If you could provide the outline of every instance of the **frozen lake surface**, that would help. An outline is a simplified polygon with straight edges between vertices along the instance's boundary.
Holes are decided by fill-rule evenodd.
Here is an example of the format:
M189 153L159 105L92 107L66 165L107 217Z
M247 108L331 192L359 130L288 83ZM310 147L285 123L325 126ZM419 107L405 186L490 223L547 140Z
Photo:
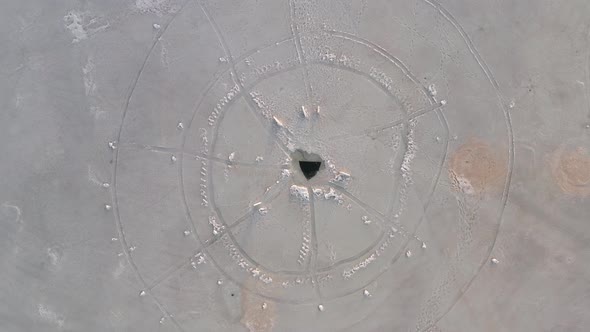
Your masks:
M0 331L481 331L587 331L590 322L590 1L423 0L323 1L283 0L135 0L43 1L4 1L0 6Z

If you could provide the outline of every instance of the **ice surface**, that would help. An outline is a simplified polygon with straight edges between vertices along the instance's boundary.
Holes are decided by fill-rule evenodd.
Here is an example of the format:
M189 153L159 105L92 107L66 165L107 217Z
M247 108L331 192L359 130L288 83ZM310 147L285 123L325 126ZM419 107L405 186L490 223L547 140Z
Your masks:
M29 0L0 3L0 171L0 331L513 331L587 331L590 324L590 224L590 3L586 1L383 0L361 1L259 0L157 0L53 2ZM321 162L315 175L307 177L299 161Z

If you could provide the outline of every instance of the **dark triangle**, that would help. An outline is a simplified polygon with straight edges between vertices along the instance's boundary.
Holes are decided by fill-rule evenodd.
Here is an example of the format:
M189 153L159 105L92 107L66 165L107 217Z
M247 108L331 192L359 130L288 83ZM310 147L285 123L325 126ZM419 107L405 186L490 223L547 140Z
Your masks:
M301 170L306 178L308 180L315 176L320 168L321 164L321 162L306 161L299 161L300 166Z

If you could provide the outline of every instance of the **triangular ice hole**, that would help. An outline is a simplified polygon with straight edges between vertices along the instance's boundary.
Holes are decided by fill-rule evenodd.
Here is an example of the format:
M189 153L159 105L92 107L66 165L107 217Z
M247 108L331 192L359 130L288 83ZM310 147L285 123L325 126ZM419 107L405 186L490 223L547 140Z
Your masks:
M311 161L299 161L299 163L301 170L304 175L308 180L314 177L318 172L320 168L321 164L321 162Z

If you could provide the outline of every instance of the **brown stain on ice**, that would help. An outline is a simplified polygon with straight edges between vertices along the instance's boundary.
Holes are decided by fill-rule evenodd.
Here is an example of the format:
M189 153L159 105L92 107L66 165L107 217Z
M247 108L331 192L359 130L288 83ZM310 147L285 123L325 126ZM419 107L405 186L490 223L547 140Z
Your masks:
M590 196L590 155L587 149L583 147L567 148L561 147L553 153L550 164L553 177L556 183L563 192L570 195L582 197Z
M452 155L449 162L449 175L454 184L454 188L468 194L474 195L481 194L485 192L498 192L503 186L507 172L507 164L506 159L502 157L498 150L482 140L477 138L472 138L458 148Z
M241 290L241 300L242 316L240 322L251 332L267 332L272 331L274 324L276 313L276 304L273 302L268 300L264 300L256 296L252 292L245 289L248 288L256 290L257 286L257 282L249 279L245 284L247 284Z

